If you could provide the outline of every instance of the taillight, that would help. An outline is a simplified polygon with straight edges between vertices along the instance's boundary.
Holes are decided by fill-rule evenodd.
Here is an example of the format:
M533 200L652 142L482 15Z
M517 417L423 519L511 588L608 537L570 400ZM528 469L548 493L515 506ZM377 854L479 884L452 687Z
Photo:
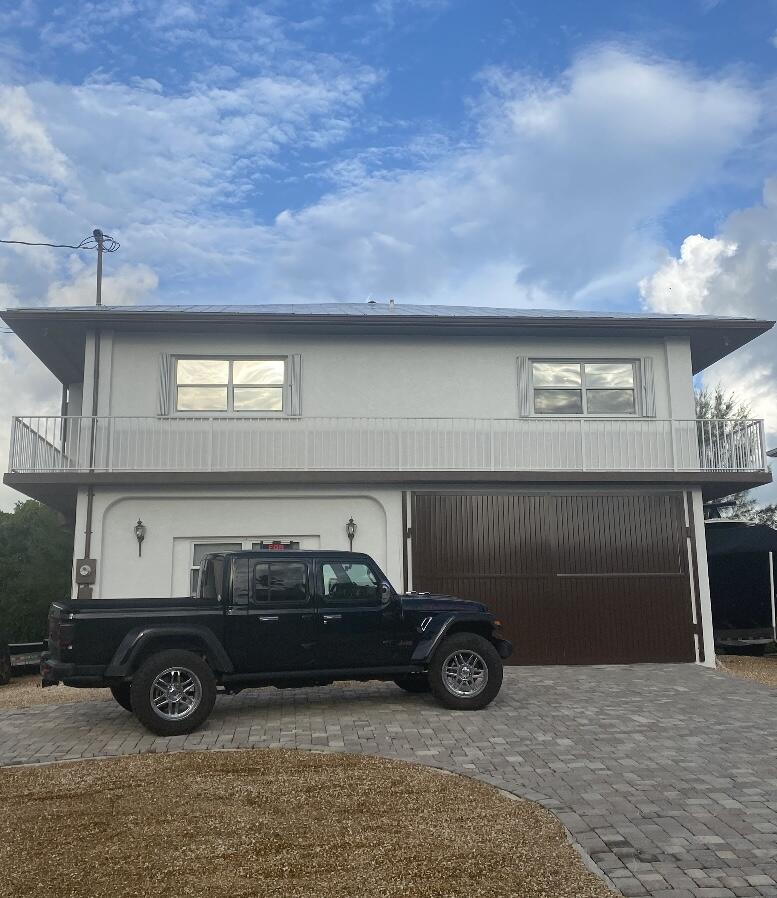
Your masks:
M53 610L49 617L48 650L56 652L71 650L72 646L74 629L74 624L72 620L63 620L60 614Z
M53 609L49 615L48 642L48 649L51 650L58 645L59 635L59 626L60 620L58 615Z

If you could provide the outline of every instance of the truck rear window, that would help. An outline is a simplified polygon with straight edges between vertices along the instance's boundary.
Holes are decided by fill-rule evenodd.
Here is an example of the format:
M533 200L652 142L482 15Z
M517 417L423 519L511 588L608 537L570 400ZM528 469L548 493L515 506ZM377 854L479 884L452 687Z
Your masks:
M223 580L224 560L223 556L213 556L206 560L201 571L199 589L199 598L214 600L221 598L221 591Z

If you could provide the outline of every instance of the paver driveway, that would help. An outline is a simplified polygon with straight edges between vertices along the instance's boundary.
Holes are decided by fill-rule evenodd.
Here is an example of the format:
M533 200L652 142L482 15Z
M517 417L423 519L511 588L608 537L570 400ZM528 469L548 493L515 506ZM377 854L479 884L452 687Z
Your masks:
M458 770L542 803L557 814L603 874L625 895L688 896L777 895L777 690L692 665L645 665L629 667L508 668L501 695L487 711L457 714L440 709L430 697L405 694L389 683L300 690L258 690L220 699L204 730L187 737L153 738L111 701L0 712L0 764L13 764L147 751L264 746L285 746L373 753Z

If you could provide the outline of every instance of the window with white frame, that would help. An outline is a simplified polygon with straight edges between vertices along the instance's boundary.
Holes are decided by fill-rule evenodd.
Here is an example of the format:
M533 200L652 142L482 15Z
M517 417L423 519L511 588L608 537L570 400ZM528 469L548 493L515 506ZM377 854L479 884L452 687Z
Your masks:
M589 415L616 416L637 414L637 361L602 361L538 360L531 363L532 392L532 408L535 415Z
M286 358L177 358L175 362L175 409L179 412L284 412L286 378Z

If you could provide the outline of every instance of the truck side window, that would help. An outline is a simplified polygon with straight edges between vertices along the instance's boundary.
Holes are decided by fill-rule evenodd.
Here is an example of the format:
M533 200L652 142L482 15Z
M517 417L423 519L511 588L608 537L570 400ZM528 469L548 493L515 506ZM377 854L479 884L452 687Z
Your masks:
M332 560L322 564L323 589L325 602L329 604L374 604L380 601L378 580L369 566L361 562L352 563Z
M308 603L307 577L307 567L305 563L299 562L261 562L254 565L254 602L258 604L283 604L304 605Z
M249 562L248 558L235 558L233 564L232 605L243 606L248 605L249 593Z

